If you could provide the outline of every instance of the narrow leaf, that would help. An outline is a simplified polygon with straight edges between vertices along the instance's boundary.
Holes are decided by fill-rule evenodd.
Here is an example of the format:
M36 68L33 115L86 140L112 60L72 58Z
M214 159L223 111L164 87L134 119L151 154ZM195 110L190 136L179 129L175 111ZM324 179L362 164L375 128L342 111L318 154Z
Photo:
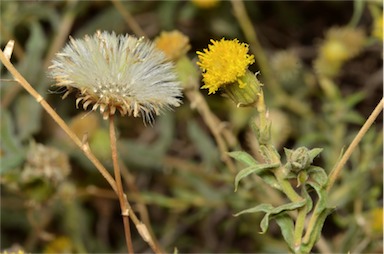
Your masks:
M264 180L265 184L266 183L272 187L273 188L278 189L276 190L281 190L281 187L274 175L274 174L268 171L265 171L262 173L258 175Z
M314 229L307 242L303 242L301 246L301 253L310 253L314 245L317 241L319 238L325 221L327 217L333 210L334 209L327 208L325 209L323 209L320 214L316 221L314 228Z
M268 213L274 209L274 207L270 204L263 203L263 204L258 205L254 207L247 209L244 210L239 212L234 215L236 217L243 214L250 213L260 212L264 212Z
M313 166L311 166L308 171L308 173L309 177L317 183L320 187L324 187L327 183L328 179L328 177L324 169L319 167Z
M289 215L284 213L285 214L281 214L275 217L276 222L280 228L285 241L292 252L293 252L294 248L294 224L292 219Z
M248 167L242 170L236 175L235 180L235 191L237 191L238 185L240 180L253 173L259 174L264 171L268 169L274 168L279 166L279 164L258 164L260 165L256 165Z
M289 211L294 210L303 206L306 204L306 200L304 199L300 200L302 201L297 202L293 202L279 206L271 210L270 213L276 215L274 214L278 214L284 211Z
M315 157L319 155L323 150L322 148L313 148L315 149L311 149L309 152L309 156L310 154L311 161L313 161Z
M235 151L233 152L229 152L228 154L235 159L244 163L249 166L253 166L259 164L251 155L246 152L242 151Z

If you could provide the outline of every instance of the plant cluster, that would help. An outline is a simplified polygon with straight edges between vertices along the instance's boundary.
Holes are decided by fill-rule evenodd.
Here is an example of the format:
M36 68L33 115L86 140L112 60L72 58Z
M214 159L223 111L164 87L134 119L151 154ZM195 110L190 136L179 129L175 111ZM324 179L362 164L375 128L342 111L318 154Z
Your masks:
M331 253L335 252L382 253L383 222L382 191L383 142L381 116L384 103L382 97L382 3L361 1L288 5L284 2L263 2L206 0L141 2L113 0L102 2L5 2L1 4L1 117L0 121L1 253L46 253L129 252L179 253L252 252ZM307 16L304 11L316 14L319 10L343 15ZM270 20L278 20L281 26Z

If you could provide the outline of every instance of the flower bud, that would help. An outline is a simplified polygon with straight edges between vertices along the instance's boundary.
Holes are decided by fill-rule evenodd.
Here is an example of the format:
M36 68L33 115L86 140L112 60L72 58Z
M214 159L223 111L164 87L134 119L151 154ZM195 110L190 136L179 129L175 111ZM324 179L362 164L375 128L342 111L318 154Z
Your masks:
M305 147L299 147L299 148L293 151L288 149L285 150L288 158L286 159L288 160L287 167L291 169L291 170L295 172L299 172L308 168L311 164L313 160L309 152L311 152Z
M254 105L257 101L260 94L262 84L260 82L256 77L257 76L248 70L247 70L244 76L241 77L232 84L227 85L223 87L223 90L226 95L235 102L238 107L249 106Z

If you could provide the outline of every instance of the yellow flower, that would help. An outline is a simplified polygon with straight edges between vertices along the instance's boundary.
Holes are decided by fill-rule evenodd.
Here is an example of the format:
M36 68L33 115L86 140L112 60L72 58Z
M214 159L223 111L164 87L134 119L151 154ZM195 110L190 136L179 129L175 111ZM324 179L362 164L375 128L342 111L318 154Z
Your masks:
M363 49L366 39L366 37L363 30L349 27L331 27L326 33L325 39L320 46L319 50L319 54L318 58L314 62L314 66L317 72L328 77L333 77L337 75L345 62L358 55Z
M73 244L69 238L65 236L60 236L52 241L47 245L45 247L43 253L49 254L50 253L73 253Z
M213 8L213 7L217 6L220 1L221 0L192 0L193 4L200 8L205 9Z
M190 48L189 39L187 36L176 30L169 32L162 32L154 41L156 47L164 52L166 56L172 60L176 61L177 60L182 56L186 54Z
M205 52L197 52L199 59L198 65L199 65L203 72L203 80L205 84L202 88L209 89L209 94L215 93L220 87L237 82L241 88L247 85L240 80L245 74L250 64L254 63L254 56L248 54L249 46L244 43L239 43L238 39L230 40L225 40L224 38L219 41L211 40L212 45L209 45L207 49L202 50Z
M372 31L372 35L376 38L382 41L383 39L383 24L384 20L383 18L383 14L381 14L374 18L373 28Z

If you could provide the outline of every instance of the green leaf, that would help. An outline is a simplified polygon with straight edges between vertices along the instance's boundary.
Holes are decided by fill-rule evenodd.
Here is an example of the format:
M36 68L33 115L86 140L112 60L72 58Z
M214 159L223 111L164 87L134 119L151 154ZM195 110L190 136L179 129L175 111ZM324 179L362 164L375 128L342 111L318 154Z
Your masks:
M259 174L259 178L260 176L264 181L266 183L272 187L278 190L281 190L281 187L274 175L274 174L268 171L264 171L266 172Z
M307 213L312 210L313 206L313 202L312 199L307 190L307 188L302 188L302 196L306 199L307 203L306 202L307 209Z
M14 125L10 116L9 112L5 110L2 110L0 116L1 116L0 123L0 134L1 136L0 147L2 151L0 167L0 175L19 166L22 164L25 158L25 152L20 143L19 137L15 135L14 130Z
M25 140L30 138L35 133L40 130L41 126L41 115L42 109L40 105L36 101L34 98L28 95L22 95L17 98L15 105L15 109L16 121L18 128L19 132L18 134L21 140Z
M203 160L208 169L212 169L214 165L220 161L220 155L216 145L215 144L206 132L193 120L191 120L187 126L187 131L189 139L190 138L194 145L197 149Z
M249 175L253 173L259 174L268 169L270 169L278 167L281 164L275 163L277 164L261 164L248 167L242 170L236 175L235 180L235 191L237 191L239 181Z
M307 172L310 177L310 179L314 180L319 186L320 187L325 187L328 181L328 176L323 168L322 168L315 166L311 166Z
M317 219L314 226L314 229L307 242L303 242L300 249L301 251L301 253L310 253L314 245L320 237L323 226L325 221L327 217L333 210L334 209L326 208L321 210L320 214Z
M365 119L362 116L362 115L357 112L353 111L349 111L351 112L345 112L347 113L342 116L343 121L345 121L347 123L357 124L359 125L363 124Z
M290 158L291 158L291 156L294 151L295 150L289 149L284 147L284 150L287 160Z
M263 234L268 230L270 217L278 215L287 211L291 211L301 207L305 205L307 201L304 198L303 200L282 205L275 208L272 205L268 204L261 204L257 206L244 210L234 215L235 216L237 216L248 213L262 212L266 213L262 220L260 224L261 230L260 234Z
M154 142L149 144L145 143L141 143L136 140L120 139L118 144L119 152L123 160L128 163L132 163L138 166L147 167L152 169L161 166L163 162L165 155L174 137L175 119L172 114L165 114L158 118L155 126L159 131L157 140Z
M285 241L292 252L293 252L294 248L294 224L292 219L289 215L284 213L285 214L280 214L274 217L274 218L276 221L281 230L281 232Z
M312 149L309 151L309 155L312 162L316 156L317 157L323 150L322 148L321 148L315 148L313 149Z
M246 152L242 151L233 151L235 152L231 152L227 153L230 154L228 155L239 161L244 163L249 166L253 166L259 164L251 155Z
M361 92L357 92L348 96L344 99L344 103L350 108L351 108L357 105L357 104L365 99L367 95L366 92L362 91Z
M269 213L275 208L270 204L263 203L263 204L258 205L254 207L246 209L235 214L234 216L236 217L243 214L249 213L262 212Z

